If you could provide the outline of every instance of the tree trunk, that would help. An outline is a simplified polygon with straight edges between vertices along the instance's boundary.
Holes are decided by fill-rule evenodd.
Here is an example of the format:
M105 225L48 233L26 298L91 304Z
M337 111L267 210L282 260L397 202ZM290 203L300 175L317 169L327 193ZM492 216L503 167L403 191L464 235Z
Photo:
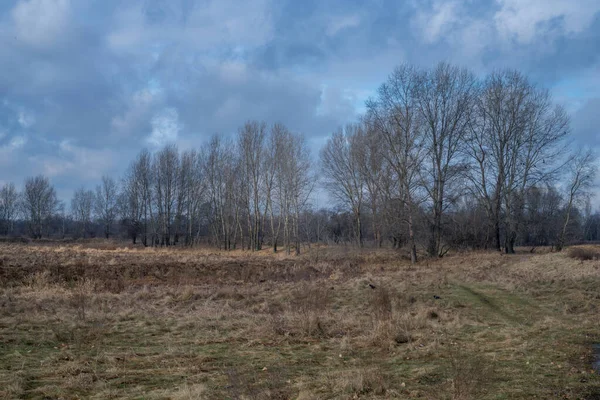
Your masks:
M363 247L362 227L361 221L361 217L360 212L357 212L356 215L356 220L357 226L356 231L358 243L359 247Z
M572 204L572 200L570 199L567 209L567 210L564 223L561 232L556 248L560 253L564 247L566 232L568 224L570 220L570 215Z
M410 213L408 219L409 235L410 249L411 263L416 265L417 261L417 256L416 245L414 236L413 225L412 216Z
M515 232L511 230L511 233L507 232L505 244L505 250L506 254L515 254L514 246L515 244L516 238L516 234Z
M499 219L496 215L494 218L494 225L495 243L495 247L497 251L501 251L501 244L500 227L500 223Z

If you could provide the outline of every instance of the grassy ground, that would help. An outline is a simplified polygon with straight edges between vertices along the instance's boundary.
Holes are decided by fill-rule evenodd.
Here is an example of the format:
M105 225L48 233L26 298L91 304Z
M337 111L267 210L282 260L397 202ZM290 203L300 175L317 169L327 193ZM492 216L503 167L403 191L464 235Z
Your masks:
M600 342L600 261L575 259L564 253L502 255L482 252L456 255L412 266L392 251L362 251L340 248L313 248L301 257L245 252L216 253L205 250L165 250L120 248L110 243L98 247L0 244L0 398L53 399L91 398L104 399L341 399L376 398L507 399L555 398L600 399L600 379L591 369L593 343Z

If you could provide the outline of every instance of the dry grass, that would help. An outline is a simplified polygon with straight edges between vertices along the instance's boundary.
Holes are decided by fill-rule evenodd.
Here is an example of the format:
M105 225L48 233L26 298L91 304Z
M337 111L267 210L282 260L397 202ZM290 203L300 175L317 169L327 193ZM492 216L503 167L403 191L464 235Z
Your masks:
M600 250L596 248L589 246L576 246L578 247L573 247L568 250L569 257L582 261L596 260L600 259Z
M0 244L0 398L298 399L411 398L473 399L520 398L595 398L600 379L591 372L590 344L598 341L600 261L571 258L570 252L533 254L525 250L513 256L479 252L452 255L412 266L392 251L356 251L346 248L317 248L298 258L264 251L258 253L128 248L118 243L97 241L90 243Z

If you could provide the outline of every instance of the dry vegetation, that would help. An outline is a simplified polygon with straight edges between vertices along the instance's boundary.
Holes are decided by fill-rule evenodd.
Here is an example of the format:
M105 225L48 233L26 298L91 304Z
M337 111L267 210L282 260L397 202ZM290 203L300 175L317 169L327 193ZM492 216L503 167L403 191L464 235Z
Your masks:
M598 252L590 246L562 253L530 254L527 250L512 256L489 253L458 254L412 266L392 251L362 251L340 248L314 248L299 258L260 253L118 248L117 244L99 242L92 244L0 244L0 397L52 399L90 398L199 399L289 399L422 398L463 399L600 398L600 378L591 370L592 344L600 340L598 307L600 303L600 260L580 256L580 252Z

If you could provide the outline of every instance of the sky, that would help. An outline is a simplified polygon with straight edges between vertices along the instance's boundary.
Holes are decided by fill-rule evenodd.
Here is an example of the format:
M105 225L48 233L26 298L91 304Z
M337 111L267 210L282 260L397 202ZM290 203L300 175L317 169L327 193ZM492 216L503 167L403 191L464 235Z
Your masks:
M364 103L397 65L406 61L426 68L445 61L472 69L479 77L496 69L515 68L528 75L534 82L551 90L557 103L563 104L571 115L572 144L600 148L600 0L412 0L402 1L380 0L243 0L1 0L0 11L0 183L14 182L20 187L25 177L44 173L55 184L60 198L67 200L78 187L94 188L104 174L118 177L142 148L153 150L173 141L182 149L200 146L216 133L230 136L248 119L281 122L306 136L315 157L331 131L355 119L364 111Z

